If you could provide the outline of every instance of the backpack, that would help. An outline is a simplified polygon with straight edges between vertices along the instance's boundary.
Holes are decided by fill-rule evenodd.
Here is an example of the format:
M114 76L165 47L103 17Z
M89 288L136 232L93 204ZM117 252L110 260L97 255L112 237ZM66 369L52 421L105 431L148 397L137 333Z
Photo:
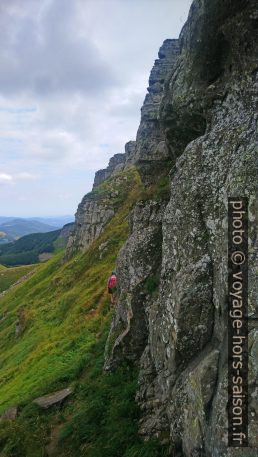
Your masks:
M108 288L112 289L113 288L115 287L117 280L116 276L114 275L113 275L109 278L108 283Z

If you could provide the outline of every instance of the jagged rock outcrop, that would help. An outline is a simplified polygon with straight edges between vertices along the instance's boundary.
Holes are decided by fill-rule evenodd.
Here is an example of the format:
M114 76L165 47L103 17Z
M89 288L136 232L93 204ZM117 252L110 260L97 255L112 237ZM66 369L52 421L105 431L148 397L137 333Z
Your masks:
M125 159L125 155L121 153L122 154L116 154L110 159L108 167L105 169L98 170L95 175L94 181L93 188L98 186L99 185L104 181L111 176L112 172L118 167L124 163Z
M117 264L118 268L117 273L118 277L124 279L118 283L119 295L119 306L111 327L110 336L107 342L105 368L110 369L125 357L135 361L139 358L147 342L147 313L152 304L153 292L156 287L161 263L161 246L162 242L161 221L165 206L162 202L150 201L147 203L142 202L137 204L130 217L130 225L131 235L121 250Z
M161 64L155 64L150 80L150 96L146 97L135 147L134 158L146 186L153 183L154 175L170 168L170 200L167 205L153 201L140 203L133 212L130 237L119 255L117 266L119 289L118 302L107 344L105 369L111 369L126 359L136 362L140 369L137 399L143 411L139 430L145 437L158 436L170 443L171 454L183 457L251 457L256 455L258 418L255 400L258 374L257 347L257 324L255 320L255 263L257 259L255 221L256 162L255 157L256 130L254 113L257 109L257 48L256 31L258 15L256 1L195 0L178 41L173 42L173 65L166 67L169 75L159 77ZM249 197L250 272L249 276L250 350L249 389L249 448L227 448L227 196L240 195ZM166 52L161 49L159 59L166 61ZM154 281L155 286L146 291L149 281Z
M112 199L106 198L102 199L92 193L85 196L79 206L75 218L75 227L73 233L70 235L67 246L68 256L77 250L85 251L94 239L98 237L106 224L114 215L114 208L112 203Z
M118 285L118 300L107 343L105 369L113 369L126 359L139 365L139 382L137 398L141 408L140 432L145 438L159 436L164 443L169 443L172 457L254 457L258 446L256 432L258 424L256 399L258 373L257 348L258 342L255 303L255 264L258 260L255 227L255 190L256 178L255 147L256 135L254 114L257 110L257 47L256 32L258 15L256 2L252 0L194 0L188 18L178 40L165 40L150 75L148 92L143 105L136 141L127 143L125 154L114 155L107 169L97 172L92 192L84 197L76 215L75 230L68 243L68 253L86 249L115 214L120 188L116 187L116 179L120 185L125 167L136 166L146 189L146 198L137 204L130 216L130 236L120 253L117 263ZM249 448L227 448L227 197L231 195L240 195L249 197L250 272L249 276L250 352L249 385ZM169 174L170 180L170 201L157 194L157 183Z
M169 39L165 40L159 51L159 59L156 60L150 74L148 92L145 98L143 106L141 110L141 122L137 133L135 150L133 159L137 166L141 175L143 182L147 185L157 181L157 179L162 173L166 172L171 163L172 155L165 140L165 133L161 126L159 115L160 106L166 82L174 66L179 54L179 43L177 39Z
M90 245L102 232L104 228L124 202L129 192L134 185L136 177L134 168L130 164L130 160L122 168L114 169L110 177L92 189L92 192L86 194L79 205L75 218L74 230L69 237L67 245L66 256L70 257L74 252L78 251L85 252Z
M95 175L94 181L93 188L98 187L101 183L107 179L115 172L123 170L125 165L131 163L131 158L134 152L135 146L135 141L131 141L125 144L125 153L115 154L109 161L108 167L105 169L98 170Z
M125 153L121 154L115 154L110 160L107 168L96 172L92 192L84 196L78 207L75 217L75 227L68 241L67 248L67 255L68 257L78 250L85 251L92 242L99 236L106 224L110 221L114 214L116 209L113 203L111 195L103 201L100 197L100 193L97 190L105 181L126 169L132 165L136 165L143 181L146 185L158 181L159 177L167 173L169 167L171 162L171 155L165 142L165 134L161 128L159 118L159 110L166 81L174 65L179 52L178 40L175 39L171 40L165 40L159 51L159 59L156 60L149 79L148 93L145 98L141 114L141 121L137 136L136 141L129 141L125 146Z

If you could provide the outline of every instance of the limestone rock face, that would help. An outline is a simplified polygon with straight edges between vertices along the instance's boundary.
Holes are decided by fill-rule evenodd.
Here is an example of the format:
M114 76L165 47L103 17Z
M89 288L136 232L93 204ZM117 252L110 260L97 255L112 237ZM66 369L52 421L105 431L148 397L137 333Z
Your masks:
M124 164L125 160L125 154L120 153L122 154L116 154L110 159L108 167L105 169L99 170L96 172L94 181L93 188L96 187L100 184L105 180L110 177L112 173L116 168L117 166L122 165Z
M129 141L125 146L125 153L115 154L109 161L108 167L105 169L98 170L95 175L94 181L93 188L97 187L104 181L110 177L114 172L123 170L123 169L134 161L132 159L135 148L135 141Z
M134 361L138 360L147 342L147 328L148 314L151 303L151 293L157 286L158 276L161 260L161 244L162 240L161 225L161 219L166 205L153 201L146 203L142 202L137 204L131 215L130 225L131 229L131 235L121 251L119 257L117 265L117 274L120 279L118 286L119 300L119 305L114 319L112 325L106 348L106 359L105 368L108 369L122 361L125 357Z
M106 201L94 200L91 195L87 195L83 199L78 208L76 215L74 230L68 239L67 250L68 255L77 250L85 251L92 242L99 236L107 222L111 219L114 214L114 208L111 201Z
M113 217L118 206L117 202L119 198L120 188L124 183L124 188L128 188L128 183L125 176L121 176L121 172L125 170L129 170L133 163L132 159L135 148L135 141L130 141L125 146L125 153L115 154L110 160L107 168L96 172L92 191L84 196L78 207L75 217L75 221L69 233L66 252L69 258L74 252L79 251L84 252L89 246L101 233L105 226ZM105 181L113 177L111 186L105 186ZM104 183L104 187L100 185Z
M117 259L118 299L106 347L105 370L113 369L126 359L139 367L139 381L137 397L142 413L139 426L140 433L146 438L156 436L169 445L172 457L254 457L257 452L257 393L258 365L255 273L257 262L257 243L255 223L256 158L255 153L256 135L255 114L257 110L257 2L249 0L194 0L186 23L178 40L166 40L161 47L150 76L148 92L144 102L136 142L127 143L124 154L114 155L106 170L97 171L93 191L84 197L77 211L74 231L68 242L68 252L73 253L76 249L85 250L100 233L116 211L117 200L126 182L121 182L123 171L132 165L137 167L146 191L146 198L138 203L130 215L130 235ZM250 365L249 370L249 448L227 448L227 200L228 196L245 196L249 198L249 324ZM158 193L158 183L170 176L170 196L169 201Z
M125 200L135 183L136 175L139 177L138 173L129 161L124 166L120 168L121 163L117 164L110 177L103 181L97 186L92 188L92 192L85 195L78 207L75 219L74 229L70 235L67 243L66 256L70 257L74 252L78 251L85 252L90 245L102 232L104 228L116 213Z
M255 265L257 261L255 218L256 162L255 148L256 140L255 113L257 109L257 48L256 31L258 15L256 1L195 0L192 5L187 22L178 40L160 49L159 59L151 73L149 93L146 98L136 142L134 158L146 186L153 183L154 177L152 170L169 167L171 183L169 203L151 200L139 203L132 214L131 232L130 237L120 253L117 264L119 290L118 301L108 340L106 354L106 369L112 369L125 358L138 364L140 371L137 398L142 411L140 431L144 437L159 436L170 444L171 454L183 457L252 457L257 451L257 437L258 421L256 400L257 390L257 325L255 303ZM249 197L249 218L250 270L249 274L250 354L249 385L250 404L249 413L249 448L227 448L227 197L239 195ZM162 59L174 60L171 66L162 67Z
M141 120L136 139L136 145L133 160L137 165L143 181L147 185L155 182L157 178L168 165L171 160L171 153L165 141L165 134L164 130L161 126L159 115L160 106L164 90L165 84L176 62L179 52L179 43L177 39L165 40L159 51L159 59L156 60L150 74L148 92L145 98L141 113Z

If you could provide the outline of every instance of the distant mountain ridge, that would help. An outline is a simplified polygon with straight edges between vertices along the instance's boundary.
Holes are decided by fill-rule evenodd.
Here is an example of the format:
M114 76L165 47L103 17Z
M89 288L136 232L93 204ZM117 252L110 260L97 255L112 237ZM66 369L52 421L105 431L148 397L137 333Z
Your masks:
M53 216L39 217L25 218L26 220L33 221L38 221L58 228L62 228L65 225L74 222L74 216L72 215L65 215L63 216Z
M13 241L22 237L23 236L28 235L34 233L44 233L56 230L56 227L42 223L42 222L31 220L33 221L29 221L22 219L17 218L3 222L0 226L0 231L2 234L2 238L9 238L9 241Z
M73 216L45 217L26 218L8 217L0 216L0 244L5 244L13 241L22 237L23 236L35 233L44 233L56 230L61 228L68 223L73 222Z

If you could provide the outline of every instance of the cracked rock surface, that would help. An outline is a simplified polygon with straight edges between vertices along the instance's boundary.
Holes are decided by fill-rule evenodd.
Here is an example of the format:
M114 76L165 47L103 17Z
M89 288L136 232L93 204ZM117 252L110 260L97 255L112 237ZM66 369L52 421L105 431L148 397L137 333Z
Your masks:
M107 345L106 369L110 369L126 358L137 363L140 371L137 398L142 410L140 431L145 437L158 436L171 447L171 455L190 457L251 457L256 455L258 421L255 400L257 393L257 322L255 318L255 267L257 256L254 216L257 167L255 151L256 137L257 85L257 48L256 31L258 15L256 1L195 0L192 5L187 22L176 45L179 54L165 78L161 77L163 88L159 79L162 70L156 62L151 74L150 94L146 98L136 144L134 156L145 185L153 181L150 171L154 162L170 167L170 199L168 203L143 202L134 210L131 234L118 259L119 298ZM249 448L227 448L227 197L241 195L249 198L249 221L250 271L249 275L250 353L249 384L250 405L249 412ZM148 283L155 277L156 287L148 291ZM166 59L166 55L160 50L160 57ZM152 106L147 106L151 97Z
M257 453L258 413L257 409L258 341L255 277L257 265L257 248L255 218L255 196L257 177L256 145L257 77L257 2L250 0L193 0L188 19L178 39L164 41L150 75L148 92L142 108L140 124L135 141L127 143L124 154L114 155L107 169L97 172L94 185L96 191L85 196L78 208L74 231L68 243L68 251L79 249L84 251L114 215L117 195L114 191L99 198L99 187L110 178L115 179L124 170L132 165L136 166L147 191L152 190L151 197L138 202L130 216L130 234L117 259L118 299L106 347L105 370L112 370L126 359L139 367L139 379L137 397L142 413L139 425L140 433L146 438L156 436L170 446L172 457L254 457ZM249 343L250 347L249 386L249 448L227 448L227 197L240 195L249 199ZM164 198L153 191L159 180L169 177L169 198Z

